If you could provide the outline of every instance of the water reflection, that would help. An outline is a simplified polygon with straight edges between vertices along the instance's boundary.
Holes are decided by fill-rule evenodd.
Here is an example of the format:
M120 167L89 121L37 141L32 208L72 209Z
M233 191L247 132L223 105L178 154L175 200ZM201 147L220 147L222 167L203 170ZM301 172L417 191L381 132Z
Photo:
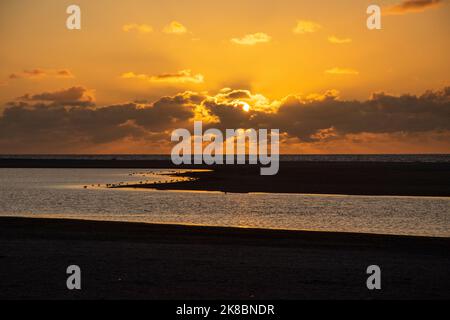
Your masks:
M138 173L146 173L146 181L174 180L172 176L166 176L167 170L147 170L143 171L120 169L0 169L0 214L11 216L29 216L148 222L159 223L228 226L308 230L337 231L442 236L450 237L450 198L358 196L332 195L270 194L255 193L251 194L226 194L218 192L164 191L129 189L109 189L103 186L119 182L134 183L142 178ZM84 189L83 187L92 185L96 187Z

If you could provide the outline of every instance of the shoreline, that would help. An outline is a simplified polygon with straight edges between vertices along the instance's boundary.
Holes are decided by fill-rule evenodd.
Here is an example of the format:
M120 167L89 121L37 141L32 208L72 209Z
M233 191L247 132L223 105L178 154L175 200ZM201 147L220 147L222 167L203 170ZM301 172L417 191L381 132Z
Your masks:
M280 228L262 227L240 226L228 225L230 226L218 225L207 225L183 223L172 223L123 220L94 219L87 217L77 217L73 216L61 217L49 215L19 215L15 216L9 215L0 215L0 222L12 220L34 220L49 221L65 223L75 223L80 222L104 224L109 224L138 225L150 228L186 230L190 230L194 232L215 231L234 233L240 233L237 231L243 231L250 234L257 234L266 236L275 233L290 235L318 235L322 236L331 235L339 235L343 237L351 237L355 238L362 237L383 237L392 239L399 238L440 239L450 239L450 236L445 235L407 234L383 233L378 233L351 231L318 230L310 229L296 229Z
M286 162L280 164L280 172L274 176L260 176L259 167L247 165L237 166L211 166L209 171L179 173L173 176L187 178L191 180L171 183L134 184L120 185L112 188L123 188L190 191L214 191L226 193L273 193L296 194L386 196L450 197L450 186L447 181L450 181L450 163L438 163L434 164L422 163L329 162Z
M120 187L165 190L216 191L231 193L247 193L251 192L270 193L282 193L352 195L407 196L450 197L450 163L427 163L413 162L409 163L391 162L382 162L334 161L326 162L322 161L280 162L280 170L276 176L260 176L260 166L250 165L221 166L191 165L174 166L170 161L156 160L64 160L0 159L0 168L91 168L152 169L210 169L205 172L191 172L179 174L178 176L192 178L196 181L161 184L130 184Z
M443 238L286 230L211 227L39 218L0 218L0 274L4 275L0 287L0 298L11 299L198 299L412 299L428 298L450 299L450 238ZM65 289L65 268L71 264L81 265L84 277L84 289L76 294ZM383 291L369 292L365 286L365 267L378 263L383 271Z
M285 229L281 228L268 228L229 226L202 225L196 224L168 223L159 223L135 221L107 220L84 218L37 216L33 217L29 216L4 216L0 215L0 226L2 223L23 224L32 223L33 219L36 223L45 222L51 224L60 224L64 226L71 224L96 224L99 226L107 227L123 225L124 226L132 226L142 229L172 231L186 232L186 234L201 233L209 233L254 235L267 237L268 235L292 237L305 237L312 238L316 236L320 238L326 237L332 239L333 237L354 239L355 238L378 238L386 240L405 239L417 239L444 240L448 240L450 246L450 236L409 235L407 234L389 234L361 232L334 231L316 230Z

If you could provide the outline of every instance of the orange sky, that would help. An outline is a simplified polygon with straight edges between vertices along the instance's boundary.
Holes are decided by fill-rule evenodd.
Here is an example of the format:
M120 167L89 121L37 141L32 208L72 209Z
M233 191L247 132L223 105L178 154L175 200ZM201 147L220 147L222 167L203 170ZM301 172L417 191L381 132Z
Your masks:
M393 153L450 152L449 128L442 119L449 115L449 94L444 88L450 85L449 41L450 13L448 1L426 0L419 7L413 0L377 1L383 9L382 30L369 31L366 26L366 8L372 1L357 0L205 1L130 0L125 2L108 0L77 0L82 12L82 30L70 31L65 28L67 6L73 1L41 0L7 0L0 3L0 76L0 134L0 153L160 153L170 151L170 132L177 126L189 126L194 118L211 121L219 126L277 126L287 133L280 149L286 153ZM112 105L122 105L114 111L117 118L105 120L100 114L113 112ZM176 97L186 97L186 90L196 97L179 102ZM62 138L61 144L51 142L55 134ZM249 112L240 109L244 102L250 106ZM103 135L93 132L96 122ZM159 123L140 117L157 117ZM233 99L226 95L233 92L240 98ZM429 90L435 92L433 97L423 94ZM375 100L373 93L386 93ZM26 117L41 122L29 124ZM415 99L398 98L409 94ZM91 124L81 123L88 116ZM125 104L139 101L131 108ZM374 119L386 124L373 124Z

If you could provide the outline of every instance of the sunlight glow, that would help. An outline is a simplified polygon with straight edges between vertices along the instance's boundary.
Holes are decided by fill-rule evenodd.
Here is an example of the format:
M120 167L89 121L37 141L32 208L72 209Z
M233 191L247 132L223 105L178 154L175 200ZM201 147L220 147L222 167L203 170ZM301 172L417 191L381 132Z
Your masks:
M250 105L248 103L244 102L241 103L243 111L248 112L250 111Z

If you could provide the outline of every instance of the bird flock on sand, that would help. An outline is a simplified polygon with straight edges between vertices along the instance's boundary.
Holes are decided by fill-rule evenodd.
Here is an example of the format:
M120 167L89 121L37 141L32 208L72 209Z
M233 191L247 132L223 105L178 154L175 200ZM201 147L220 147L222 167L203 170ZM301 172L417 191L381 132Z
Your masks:
M84 185L83 187L84 189L93 188L99 188L103 187L110 188L115 188L134 187L138 185L144 185L148 186L150 185L157 186L155 185L165 184L185 182L191 182L197 180L197 179L190 177L176 177L176 179L172 179L160 180L157 181L153 180L147 180L128 182L109 183L102 185L103 184L98 184ZM151 172L134 172L127 175L131 176L139 176L143 177L154 176L169 176L174 174L181 173L174 171L169 171L165 172L157 172L159 173ZM189 171L185 171L184 174Z

